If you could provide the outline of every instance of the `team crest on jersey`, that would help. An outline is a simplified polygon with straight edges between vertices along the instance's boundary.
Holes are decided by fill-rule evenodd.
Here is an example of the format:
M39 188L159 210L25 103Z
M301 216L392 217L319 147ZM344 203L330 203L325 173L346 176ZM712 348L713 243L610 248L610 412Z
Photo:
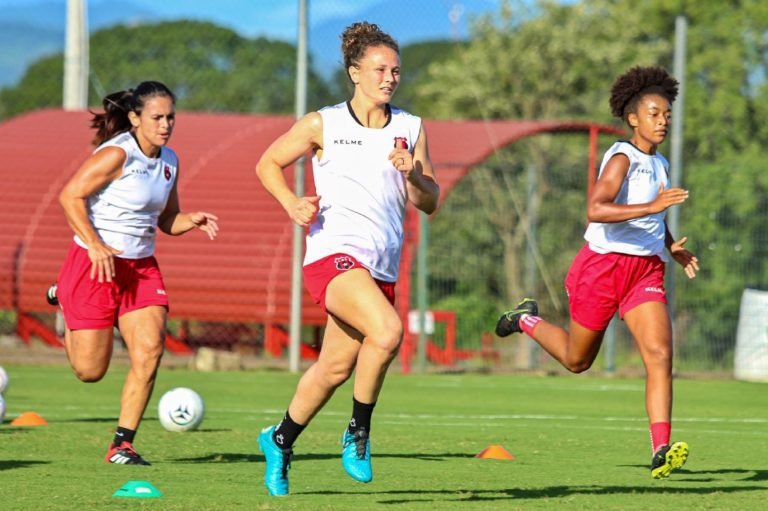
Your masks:
M342 256L334 258L335 265L337 270L341 271L345 271L350 269L355 266L355 261L351 257L347 256Z
M408 149L407 137L394 137L394 146L395 148Z
M171 176L171 171L169 166L165 164L164 169L164 175L166 179L166 180L170 180Z

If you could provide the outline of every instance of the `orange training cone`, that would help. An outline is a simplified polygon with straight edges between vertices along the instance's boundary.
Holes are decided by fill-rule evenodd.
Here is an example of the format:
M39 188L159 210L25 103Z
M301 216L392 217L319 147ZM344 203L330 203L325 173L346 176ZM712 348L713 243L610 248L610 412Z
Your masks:
M11 425L16 426L42 426L48 424L46 420L41 416L35 412L24 412L11 421Z
M512 454L503 447L499 445L490 445L475 456L475 458L492 459L498 459L513 460L516 458Z

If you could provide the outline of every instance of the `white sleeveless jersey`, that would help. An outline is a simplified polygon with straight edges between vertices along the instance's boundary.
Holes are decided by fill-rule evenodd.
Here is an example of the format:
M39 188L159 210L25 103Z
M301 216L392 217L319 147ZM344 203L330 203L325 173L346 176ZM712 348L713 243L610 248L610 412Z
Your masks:
M176 153L167 147L162 147L158 158L149 158L142 152L133 136L128 132L124 132L101 144L94 152L95 153L107 147L120 147L127 155L120 177L89 197L87 202L89 219L103 242L110 246L123 251L118 257L129 259L136 259L154 255L158 217L165 207L177 175L178 161ZM84 248L88 246L75 234L75 242Z
M613 252L634 255L659 255L663 261L667 261L665 250L665 211L617 223L603 223L591 222L588 226L584 237L593 251L600 253ZM669 186L668 161L660 154L650 154L643 152L627 141L618 141L605 153L600 169L600 175L610 158L617 154L624 154L629 160L629 167L627 175L614 201L617 204L638 204L652 202L657 196L661 184L666 190Z
M404 176L394 168L388 157L395 146L395 138L403 138L411 152L421 131L421 119L392 106L390 120L386 126L380 129L367 128L361 125L354 116L347 102L319 110L323 123L322 158L313 157L313 174L317 194L321 197L316 221L311 225L306 242L305 266L334 253L345 253L355 257L369 270L374 278L389 282L397 281L403 237L403 225L407 194Z

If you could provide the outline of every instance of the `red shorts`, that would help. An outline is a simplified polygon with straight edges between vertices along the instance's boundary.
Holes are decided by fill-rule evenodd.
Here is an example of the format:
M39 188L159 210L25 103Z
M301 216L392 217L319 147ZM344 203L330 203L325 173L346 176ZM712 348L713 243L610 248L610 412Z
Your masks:
M319 305L327 312L325 304L325 298L327 287L331 280L343 272L356 268L360 268L368 270L355 258L346 254L341 253L337 253L318 260L303 267L303 273L305 285L314 301ZM394 305L395 297L395 282L387 282L376 279L373 279L382 291L390 303Z
M168 301L162 277L155 256L138 259L123 259L115 257L115 276L112 281L99 283L97 279L90 279L91 263L87 250L72 242L57 282L57 294L67 327L72 330L83 329L105 329L115 325L118 317L128 312L154 305L168 307Z
M639 256L616 253L598 254L585 245L576 256L565 279L565 285L568 295L571 318L584 327L596 331L605 330L617 309L622 320L625 313L640 304L653 301L667 303L664 281L665 263L657 256Z

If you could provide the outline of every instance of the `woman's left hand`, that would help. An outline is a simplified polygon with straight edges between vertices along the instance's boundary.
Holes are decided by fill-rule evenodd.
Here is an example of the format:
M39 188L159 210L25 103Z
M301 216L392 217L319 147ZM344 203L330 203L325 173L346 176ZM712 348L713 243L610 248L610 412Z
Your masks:
M687 237L683 237L672 244L669 249L670 252L675 261L682 266L689 279L695 278L697 270L699 272L698 259L692 253L683 247L687 240Z
M408 177L414 169L413 156L407 149L397 148L390 153L388 158L396 170Z
M218 232L219 228L217 223L218 217L210 213L199 211L200 212L189 213L189 219L195 227L205 232L212 241L215 238Z

